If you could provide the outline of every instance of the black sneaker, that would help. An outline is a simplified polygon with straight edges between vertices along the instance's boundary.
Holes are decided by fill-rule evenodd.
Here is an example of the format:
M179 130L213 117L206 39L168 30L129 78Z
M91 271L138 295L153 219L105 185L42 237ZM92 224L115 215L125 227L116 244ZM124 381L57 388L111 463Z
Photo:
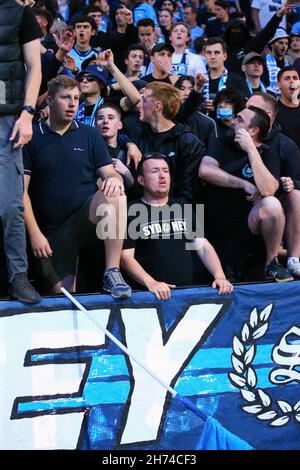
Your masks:
M28 279L27 273L19 273L16 274L12 283L10 291L10 295L12 299L16 299L26 304L33 304L37 303L41 301L41 297L39 294L30 283Z
M119 269L117 268L110 268L105 271L103 278L103 290L110 293L113 298L120 299L125 299L130 297L132 293L131 287L125 282Z
M265 271L265 272L267 279L271 279L276 281L277 282L286 282L294 280L294 278L289 271L282 266L278 261L277 257L276 257L266 266Z

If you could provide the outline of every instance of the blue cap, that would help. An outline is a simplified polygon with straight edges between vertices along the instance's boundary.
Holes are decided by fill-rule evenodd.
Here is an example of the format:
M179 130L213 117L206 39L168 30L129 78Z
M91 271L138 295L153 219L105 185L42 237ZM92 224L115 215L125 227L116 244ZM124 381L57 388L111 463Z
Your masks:
M85 69L77 74L76 79L80 77L84 74L88 74L94 76L99 80L107 84L109 76L109 75L106 69L104 69L101 65L93 64L91 65L90 65Z

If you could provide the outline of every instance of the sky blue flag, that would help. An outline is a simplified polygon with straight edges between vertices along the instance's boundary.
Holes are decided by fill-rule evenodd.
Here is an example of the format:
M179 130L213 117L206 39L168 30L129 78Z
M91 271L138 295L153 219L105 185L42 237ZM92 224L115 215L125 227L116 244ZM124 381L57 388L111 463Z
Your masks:
M213 418L209 416L207 419L199 441L197 445L196 450L253 450L253 448L245 441L241 439L237 436L233 434L222 426L218 421Z
M175 397L172 397L179 401L203 420L205 421L205 425L202 431L200 439L196 446L196 450L253 450L253 448L246 442L226 429L215 419L208 415L197 407L191 400L177 393Z

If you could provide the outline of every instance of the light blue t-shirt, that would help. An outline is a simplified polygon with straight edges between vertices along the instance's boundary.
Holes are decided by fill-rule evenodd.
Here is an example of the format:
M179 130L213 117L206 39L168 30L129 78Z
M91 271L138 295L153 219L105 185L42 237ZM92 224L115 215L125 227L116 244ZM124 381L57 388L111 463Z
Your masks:
M91 48L89 51L85 52L81 52L76 49L76 46L72 46L74 47L69 51L68 55L72 57L74 59L77 69L82 70L81 67L83 62L87 59L95 54L99 53L99 51L95 49Z
M155 27L158 28L159 26L157 18L155 11L153 7L147 3L141 3L136 7L134 8L133 12L134 22L134 26L137 26L138 21L142 19L148 18L153 20L155 24Z
M190 29L191 41L191 45L190 50L193 52L195 52L194 47L194 42L196 38L201 37L204 35L204 31L201 27L197 26L194 26L194 27Z

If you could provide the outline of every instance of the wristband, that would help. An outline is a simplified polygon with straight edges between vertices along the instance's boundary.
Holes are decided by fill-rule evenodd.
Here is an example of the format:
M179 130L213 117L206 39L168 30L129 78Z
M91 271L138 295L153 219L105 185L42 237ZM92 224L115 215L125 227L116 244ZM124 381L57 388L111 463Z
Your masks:
M22 107L22 111L26 111L33 116L34 116L36 110L35 107L31 106L27 105L29 106L24 106Z

